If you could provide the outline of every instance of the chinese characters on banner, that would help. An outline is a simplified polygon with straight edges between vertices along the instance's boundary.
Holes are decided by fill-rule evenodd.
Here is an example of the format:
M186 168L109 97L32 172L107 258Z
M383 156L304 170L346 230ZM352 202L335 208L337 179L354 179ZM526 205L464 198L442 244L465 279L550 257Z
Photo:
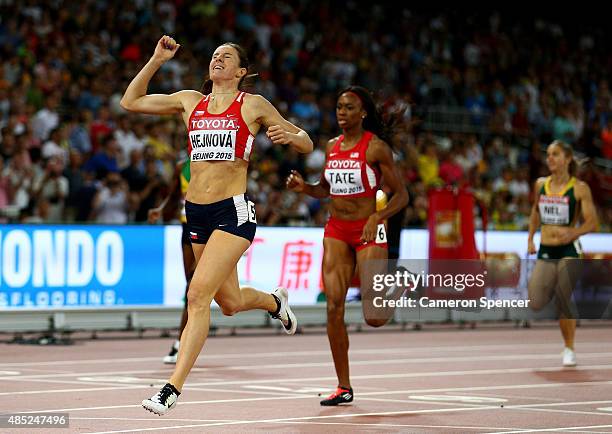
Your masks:
M238 265L238 274L241 284L248 284L265 291L270 291L279 286L285 286L289 291L292 303L297 304L313 304L322 290L321 266L323 251L322 243L323 233L322 229L316 228L301 229L296 231L283 228L258 228L256 237L251 246L243 256Z

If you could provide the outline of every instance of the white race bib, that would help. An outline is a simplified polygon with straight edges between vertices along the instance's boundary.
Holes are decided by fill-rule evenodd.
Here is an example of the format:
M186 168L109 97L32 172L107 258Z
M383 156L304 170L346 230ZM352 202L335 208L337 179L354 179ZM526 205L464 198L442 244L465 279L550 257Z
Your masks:
M543 224L562 225L566 225L570 223L569 208L569 197L565 196L550 196L540 195L539 200L539 208L541 223Z
M192 148L191 153L191 161L195 162L200 161L234 161L235 157L236 141L236 130L196 130L190 132L189 136Z
M361 174L361 161L348 160L332 160L328 161L325 171L325 177L330 187L330 193L333 195L351 195L365 192Z
M382 244L387 243L387 239L385 226L384 223L380 223L377 227L377 231L376 236L375 243L380 244Z

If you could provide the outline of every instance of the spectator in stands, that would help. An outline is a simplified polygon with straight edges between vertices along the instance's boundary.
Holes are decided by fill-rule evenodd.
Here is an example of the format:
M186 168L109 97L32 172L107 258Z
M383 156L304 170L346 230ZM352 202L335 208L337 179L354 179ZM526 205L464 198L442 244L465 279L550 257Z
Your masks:
M110 224L125 224L128 220L128 211L129 205L127 191L127 184L120 176L117 172L108 172L103 184L94 198L92 206L93 216L96 222Z
M85 164L84 169L88 171L96 173L96 177L100 180L104 179L109 172L118 172L117 156L119 151L116 139L111 135L102 137L100 144L100 150L93 155Z
M44 217L45 221L56 223L62 221L64 214L65 201L69 193L69 186L68 179L62 175L64 166L62 160L58 157L51 157L46 162L44 172L35 178L32 188L32 197L41 206L45 206L46 213Z
M439 176L439 163L437 147L435 141L427 139L423 146L424 147L423 151L418 158L418 172L421 179L427 186L432 186L440 184L441 180Z
M60 99L57 93L53 93L45 99L45 106L35 114L32 120L32 126L35 137L42 141L46 140L49 136L50 132L58 127L60 118L58 111Z
M513 160L517 149L527 151L531 182L543 174L541 143L551 143L554 133L561 136L570 133L576 150L590 157L612 158L609 136L612 102L609 78L605 75L610 49L610 29L590 20L586 32L594 44L587 48L572 36L579 16L565 22L557 16L533 25L532 18L504 15L502 20L487 11L471 12L472 18L450 13L409 12L407 8L375 4L352 10L342 16L331 13L325 2L315 1L299 6L285 0L266 6L256 15L245 2L234 5L182 2L150 8L147 2L105 2L107 13L119 17L111 22L101 16L98 2L30 2L26 8L16 1L0 3L0 16L9 17L0 24L0 125L13 135L17 148L25 148L33 162L32 173L44 170L36 161L52 129L66 125L69 147L78 149L86 162L92 155L98 137L121 124L116 134L121 153L117 158L120 170L127 166L131 148L143 148L149 133L140 117L125 116L118 104L127 82L159 28L175 29L179 39L199 41L171 62L151 84L151 90L163 94L184 86L199 89L204 72L197 59L215 49L210 43L226 32L241 40L253 51L254 65L260 75L254 90L272 100L283 114L290 114L295 106L309 115L319 110L318 128L311 131L315 140L335 134L335 93L343 82L356 81L381 88L381 99L392 105L397 98L413 101L410 110L420 126L408 134L407 143L420 142L419 135L431 134L439 142L465 140L468 144L467 158L458 160L467 175L470 161L476 161L480 176L499 177L503 166L520 167L523 157ZM264 135L255 139L256 171L261 166L284 166L282 153L268 153ZM471 137L484 146L498 136L502 141L502 150L474 156L469 152ZM166 127L163 140L173 149L185 134L182 125ZM178 155L172 152L172 157L158 162L167 181ZM12 165L11 135L0 146L7 167ZM450 118L450 123L432 119L432 105ZM525 44L512 44L508 41L535 41L536 53L520 48ZM372 25L349 33L350 22L369 21ZM316 106L299 107L306 93L314 95ZM570 53L561 67L557 57L539 54L561 52ZM596 171L603 172L607 163L595 159ZM471 132L467 138L456 137L452 131ZM403 14L403 20L388 21L385 17ZM229 23L221 29L215 22L221 17ZM372 59L393 59L382 66Z
M462 167L456 162L457 148L453 147L451 150L443 154L442 161L439 167L439 176L446 185L453 185L460 186L464 181L464 172Z
M70 149L69 162L63 173L64 177L68 180L68 195L65 204L65 220L72 223L76 217L78 205L78 198L77 193L80 191L84 184L84 174L82 168L82 164L83 160L82 155L76 148Z

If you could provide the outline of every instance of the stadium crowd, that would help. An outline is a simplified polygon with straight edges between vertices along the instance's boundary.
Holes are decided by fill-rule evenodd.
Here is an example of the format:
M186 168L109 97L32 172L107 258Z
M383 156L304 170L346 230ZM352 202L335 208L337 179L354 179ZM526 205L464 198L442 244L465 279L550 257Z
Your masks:
M584 161L579 176L590 184L600 214L601 230L612 231L612 97L609 72L612 68L610 29L603 25L508 16L493 12L418 12L383 4L329 1L241 1L205 0L63 1L7 0L0 3L0 221L134 223L146 222L148 209L157 205L167 194L176 162L186 157L186 133L179 118L131 115L120 108L119 101L129 81L148 58L161 34L172 34L182 45L179 52L153 79L148 92L170 92L182 88L201 89L212 51L223 41L236 41L246 48L257 76L249 90L264 95L290 119L307 131L315 143L315 152L304 157L287 149L273 147L264 134L257 135L248 190L257 203L258 223L266 225L323 225L327 216L326 203L287 191L283 183L290 170L299 170L310 182L318 179L325 159L324 144L339 132L335 119L335 92L352 83L371 88L385 113L399 115L393 143L396 161L410 192L410 204L404 215L404 226L423 226L426 222L429 188L447 185L470 186L489 211L491 229L526 229L534 179L546 174L544 147L555 138L570 142ZM174 219L174 210L168 209L166 221ZM452 113L464 114L459 122Z

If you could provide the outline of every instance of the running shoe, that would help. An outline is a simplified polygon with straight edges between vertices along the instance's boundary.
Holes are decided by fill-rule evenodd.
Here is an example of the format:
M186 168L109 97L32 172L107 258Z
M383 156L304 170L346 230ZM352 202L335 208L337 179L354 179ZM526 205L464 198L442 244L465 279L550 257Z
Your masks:
M297 326L297 319L288 304L288 294L287 289L283 287L280 287L270 294L275 298L278 307L276 312L269 312L271 318L280 320L286 333L290 335L295 333Z
M563 360L562 362L563 366L567 367L571 367L576 366L576 356L575 352L571 349L567 347L565 347L563 353Z
M142 401L142 406L147 410L160 416L165 414L176 406L177 400L180 393L172 384L168 383L156 394L150 398Z
M335 392L325 399L320 402L320 406L336 406L340 404L349 403L353 401L353 392L352 388L346 388L338 386Z

